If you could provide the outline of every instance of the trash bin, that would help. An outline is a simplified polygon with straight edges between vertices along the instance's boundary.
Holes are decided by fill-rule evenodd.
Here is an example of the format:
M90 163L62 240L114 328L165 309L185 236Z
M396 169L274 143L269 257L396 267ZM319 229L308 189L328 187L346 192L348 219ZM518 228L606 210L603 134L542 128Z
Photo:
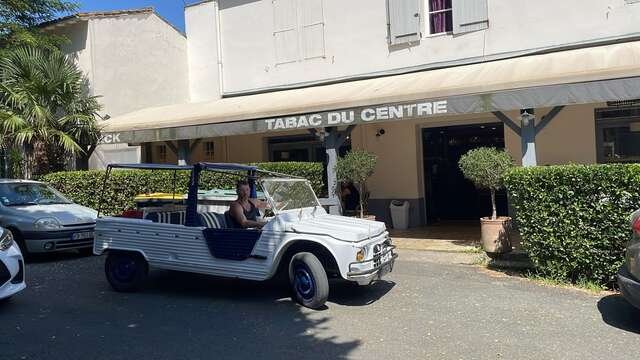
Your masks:
M390 206L391 217L392 219L392 224L394 229L407 229L409 224L409 213L410 203L407 201L396 200L392 200Z

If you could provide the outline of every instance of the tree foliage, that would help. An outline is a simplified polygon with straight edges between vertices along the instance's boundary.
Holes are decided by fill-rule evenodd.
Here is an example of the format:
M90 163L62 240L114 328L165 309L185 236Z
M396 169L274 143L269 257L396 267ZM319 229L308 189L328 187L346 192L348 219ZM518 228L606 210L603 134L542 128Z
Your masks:
M503 150L499 150L495 148L482 147L471 150L462 156L459 162L459 166L464 176L474 184L479 189L487 189L491 191L492 209L492 219L496 219L495 192L504 187L504 174L514 166L513 161L509 154Z
M25 46L40 47L53 49L66 39L62 37L44 32L39 26L40 24L54 19L63 14L69 13L77 10L79 4L75 1L61 0L2 0L0 3L0 49L5 49Z
M69 155L89 154L99 141L100 133L95 117L100 107L96 97L87 95L88 85L82 73L73 61L59 52L26 47L12 50L4 54L0 59L0 129L2 136L0 140L5 148L22 148L29 161L37 160L31 168L38 174L63 169Z
M360 193L360 214L363 218L366 205L365 200L365 196L366 182L369 177L373 175L377 161L377 156L361 149L348 152L344 157L338 159L335 168L336 176L339 181L349 181L358 186L358 190Z

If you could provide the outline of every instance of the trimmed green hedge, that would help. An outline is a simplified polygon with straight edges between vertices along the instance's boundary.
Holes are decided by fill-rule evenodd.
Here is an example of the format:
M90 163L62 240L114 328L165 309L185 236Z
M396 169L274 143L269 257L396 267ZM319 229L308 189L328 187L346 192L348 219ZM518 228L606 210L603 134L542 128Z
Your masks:
M614 283L616 272L624 260L624 249L631 235L630 214L640 207L640 164L625 165L575 165L523 168L516 168L507 173L505 180L511 205L515 208L516 222L522 237L523 245L540 275L553 279L575 282L592 282L611 287Z
M139 194L149 192L173 192L173 171L157 170L113 170L110 176L105 193L102 195L105 170L92 170L88 171L57 172L43 176L40 180L50 184L70 199L77 203L97 210L102 196L104 200L101 211L106 214L117 214L126 209L133 209L135 205L133 198ZM293 162L275 162L273 163L257 163L253 164L264 170L303 177L309 180L319 197L326 192L323 177L323 163ZM206 171L201 176L200 189L233 189L238 177ZM189 171L177 171L176 176L176 193L187 193L189 177Z

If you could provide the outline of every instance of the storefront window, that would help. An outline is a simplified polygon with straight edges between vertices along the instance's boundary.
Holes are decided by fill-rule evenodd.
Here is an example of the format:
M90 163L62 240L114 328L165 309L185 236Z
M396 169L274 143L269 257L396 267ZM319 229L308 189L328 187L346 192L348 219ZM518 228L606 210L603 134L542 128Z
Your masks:
M208 141L204 143L204 148L205 156L207 160L212 161L214 160L214 149L215 149L213 141Z
M596 111L596 120L598 163L619 163L640 162L640 108L635 107L626 109L600 109Z

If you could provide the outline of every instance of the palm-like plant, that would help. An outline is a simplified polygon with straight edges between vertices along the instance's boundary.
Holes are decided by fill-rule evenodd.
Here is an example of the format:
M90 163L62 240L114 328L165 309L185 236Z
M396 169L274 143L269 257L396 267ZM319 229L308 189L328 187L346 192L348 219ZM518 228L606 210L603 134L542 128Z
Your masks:
M59 52L33 48L20 48L4 54L0 61L0 130L3 136L0 140L5 148L21 147L27 159L33 160L34 154L43 155L36 158L40 171L62 170L68 155L85 155L93 149L99 138L100 134L95 118L100 107L96 97L87 95L87 83L82 73L70 59Z

